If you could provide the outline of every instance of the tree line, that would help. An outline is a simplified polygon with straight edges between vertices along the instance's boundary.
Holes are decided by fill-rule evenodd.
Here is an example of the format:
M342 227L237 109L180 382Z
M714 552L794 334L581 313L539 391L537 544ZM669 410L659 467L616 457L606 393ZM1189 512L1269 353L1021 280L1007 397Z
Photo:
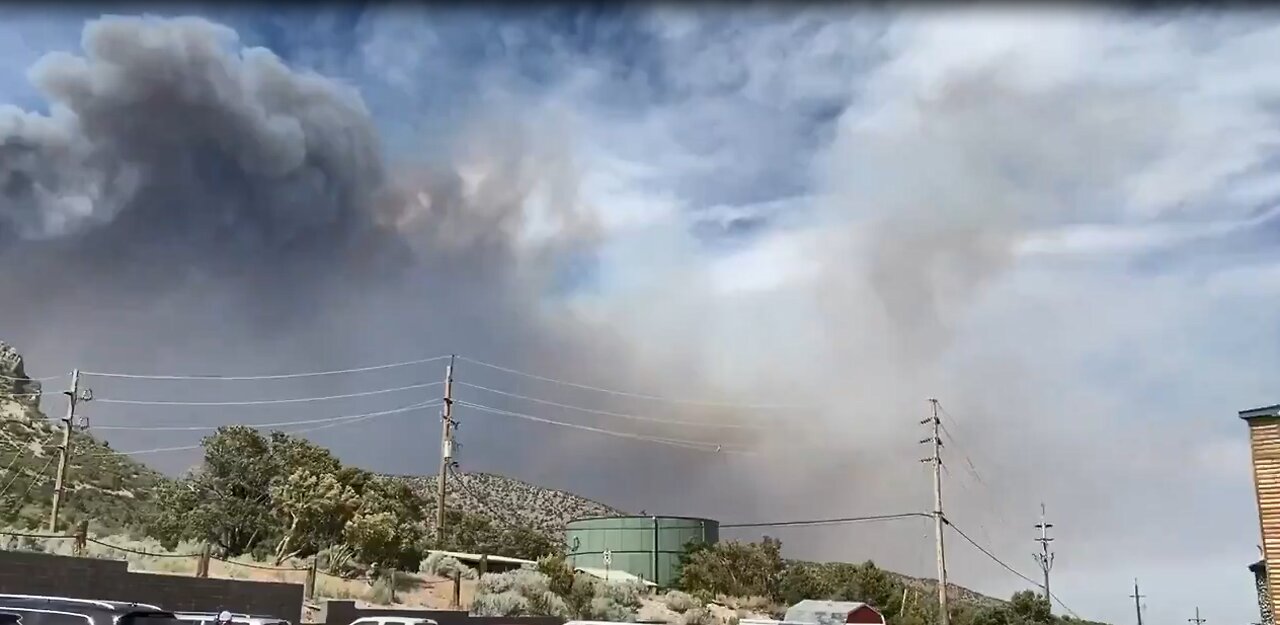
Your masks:
M866 602L881 612L889 625L925 625L938 622L939 605L936 599L936 582L925 588L909 586L902 577L879 568L871 561L860 563L816 563L783 559L780 540L766 537L759 542L726 541L712 545L690 544L682 556L677 587L705 601L720 597L763 597L772 601L777 612L804 599ZM1052 614L1045 596L1030 590L1015 592L1008 602L993 600L987 602L957 601L948 606L952 625L1092 625L1092 622Z
M181 478L162 482L155 494L155 512L144 525L144 532L171 548L182 542L204 542L220 557L250 556L279 564L292 559L317 557L328 572L346 575L373 574L388 570L415 571L428 550L437 549L533 559L561 552L559 542L532 527L457 510L447 510L444 536L435 536L435 502L417 493L404 481L343 465L331 452L304 439L276 431L266 435L247 426L227 426L202 440L203 463Z

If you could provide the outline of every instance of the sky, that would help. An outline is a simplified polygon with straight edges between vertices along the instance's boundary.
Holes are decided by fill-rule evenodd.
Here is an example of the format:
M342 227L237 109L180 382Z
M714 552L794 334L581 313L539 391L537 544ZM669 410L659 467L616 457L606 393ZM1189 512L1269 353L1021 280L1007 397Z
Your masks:
M69 371L251 375L359 367L450 353L586 385L735 404L721 409L551 384L460 361L461 399L499 410L462 413L462 468L496 471L632 509L755 521L927 510L931 490L918 442L932 396L945 407L948 518L1015 568L1033 577L1034 526L1043 501L1056 528L1055 593L1080 616L1123 624L1133 618L1132 579L1140 579L1151 622L1180 622L1199 608L1210 624L1258 620L1250 572L1259 540L1242 409L1280 402L1280 182L1270 171L1280 156L1280 14L1192 9L1153 13L1097 8L862 9L850 7L496 7L322 6L309 9L154 5L0 7L0 191L1 338L22 349L35 376ZM100 400L207 401L331 395L439 381L439 365L312 381L204 383L86 376ZM933 574L929 528L915 524L777 530L794 557L865 560L919 576ZM120 427L286 421L395 408L391 398L332 406L247 405L232 408L92 403L92 422ZM430 416L310 434L354 463L379 471L430 472L438 455ZM1001 597L1028 586L951 535L951 581ZM199 431L99 430L121 451L193 445ZM646 436L703 441L696 450L501 417L502 410ZM577 406L681 421L660 427L493 394L479 386ZM181 450L137 456L170 472L192 466L199 452ZM766 429L749 436L723 425L761 422ZM753 454L710 453L719 444Z

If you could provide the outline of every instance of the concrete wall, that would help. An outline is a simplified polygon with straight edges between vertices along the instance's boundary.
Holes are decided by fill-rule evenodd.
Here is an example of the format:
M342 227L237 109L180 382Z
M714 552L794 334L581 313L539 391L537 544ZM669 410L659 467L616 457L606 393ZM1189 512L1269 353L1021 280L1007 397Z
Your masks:
M287 619L296 624L300 622L304 587L297 584L244 581L129 572L128 563L123 561L72 557L13 551L0 551L0 593L55 595L76 598L125 601L153 604L172 611L214 611L225 609L243 613L265 614Z
M322 622L326 625L347 625L359 618L373 616L400 616L433 619L441 625L563 625L564 620L552 617L484 617L472 616L464 611L416 610L412 609L358 609L353 601L327 601Z

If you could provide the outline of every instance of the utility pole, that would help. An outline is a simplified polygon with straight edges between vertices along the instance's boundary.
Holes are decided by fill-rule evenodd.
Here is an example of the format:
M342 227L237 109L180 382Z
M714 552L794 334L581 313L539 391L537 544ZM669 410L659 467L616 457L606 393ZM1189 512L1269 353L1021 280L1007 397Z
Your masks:
M1141 599L1147 596L1140 594L1139 589L1138 581L1135 577L1134 584L1134 594L1129 596L1135 599L1135 608L1137 619L1137 625L1142 625L1142 610Z
M75 411L79 401L91 401L92 393L87 389L81 390L79 384L79 369L73 370L70 388L64 392L68 397L68 407L63 421L63 431L62 442L59 448L59 458L52 506L50 514L48 531L55 533L58 529L58 519L62 503L65 496L65 483L70 451L71 433L76 421Z
M444 387L443 405L441 415L442 424L441 439L441 455L438 480L437 507L437 528L436 533L437 547L443 547L445 520L445 505L447 490L447 474L452 462L454 442L453 440L452 397L453 370L455 357L451 355L446 371Z
M940 614L939 625L949 625L949 615L944 540L944 529L945 519L943 513L942 484L942 471L943 465L941 456L942 440L940 434L939 400L930 398L929 401L932 407L932 416L921 421L921 425L930 425L931 437L920 440L921 444L929 444L932 448L932 455L921 462L932 464L934 489L934 510L936 551L938 582L938 595Z
M1049 544L1054 539L1048 536L1048 530L1054 526L1046 521L1045 505L1041 503L1041 522L1034 527L1040 530L1040 537L1035 540L1041 544L1041 552L1033 555L1038 565L1043 571L1045 599L1049 607L1049 612L1052 613L1053 602L1049 584L1050 578L1050 570L1053 564L1055 554L1049 549Z
M1196 625L1202 625L1207 621L1200 617L1198 605L1195 609L1195 617L1191 619L1187 619L1189 623Z

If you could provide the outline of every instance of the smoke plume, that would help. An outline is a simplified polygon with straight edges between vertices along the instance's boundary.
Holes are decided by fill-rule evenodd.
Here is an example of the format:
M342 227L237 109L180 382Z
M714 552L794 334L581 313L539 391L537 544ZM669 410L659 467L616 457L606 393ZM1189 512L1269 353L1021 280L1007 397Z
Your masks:
M1122 552L1158 572L1174 566L1168 545L1182 538L1182 558L1216 558L1235 543L1188 541L1220 520L1183 502L1217 511L1250 505L1246 484L1229 470L1232 438L1191 418L1235 409L1238 396L1270 385L1278 358L1247 331L1273 331L1274 301L1235 306L1192 295L1208 284L1196 271L1134 269L1165 225L1205 233L1250 215L1234 177L1257 169L1273 121L1228 97L1239 85L1211 83L1211 70L1272 57L1268 50L1203 48L1214 62L1176 56L1196 46L1148 25L1120 27L1089 13L1046 20L935 21L913 13L867 27L857 16L768 14L779 23L754 44L760 14L734 16L743 28L700 27L697 15L661 11L648 25L667 58L672 107L652 106L633 125L556 115L546 107L474 107L443 155L393 160L360 93L334 79L292 67L266 49L244 49L234 30L201 19L103 18L84 27L82 53L50 53L29 72L48 111L0 107L0 338L15 344L37 376L71 370L250 375L345 368L455 353L563 379L668 396L787 406L767 410L714 408L600 396L596 408L696 423L666 427L532 405L459 384L465 401L617 430L752 448L754 457L665 448L462 410L462 468L503 472L631 509L752 521L923 511L932 506L921 423L933 395L948 409L948 518L1022 570L1042 499L1061 532L1063 595L1129 582L1112 564ZM707 259L668 188L717 197L669 171L754 179L785 163L813 181L800 226L780 220L747 250ZM331 395L440 380L442 365L274 383L87 379L99 398L207 401ZM933 574L927 526L911 524L779 530L792 556L868 559L917 575ZM354 463L387 472L428 473L436 463L434 414L314 435ZM410 402L388 397L325 406L163 407L90 403L91 420L115 424L264 422L381 410ZM566 56L581 70L556 93L588 106L641 96L645 83L604 60ZM368 46L401 86L411 70L443 63L408 15L396 13L393 39ZM584 406L593 398L459 361L458 381ZM1003 595L1024 585L953 539L952 579ZM808 160L796 154L811 146L779 111L838 112ZM109 437L121 450L192 444L191 434L138 432ZM592 173L627 166L649 195L593 183ZM196 454L141 457L166 470L184 469ZM1111 237L1106 255L1074 227L1095 225ZM1247 514L1221 521L1233 538L1250 532ZM642 224L621 238L609 229L626 218ZM455 97L448 85L427 84L432 99ZM847 41L875 50L850 61ZM1219 267L1198 257L1186 263L1207 274ZM1168 521L1132 530L1139 514ZM763 431L720 428L759 420ZM1110 589L1091 595L1110 610ZM1240 373L1199 382L1217 369Z

